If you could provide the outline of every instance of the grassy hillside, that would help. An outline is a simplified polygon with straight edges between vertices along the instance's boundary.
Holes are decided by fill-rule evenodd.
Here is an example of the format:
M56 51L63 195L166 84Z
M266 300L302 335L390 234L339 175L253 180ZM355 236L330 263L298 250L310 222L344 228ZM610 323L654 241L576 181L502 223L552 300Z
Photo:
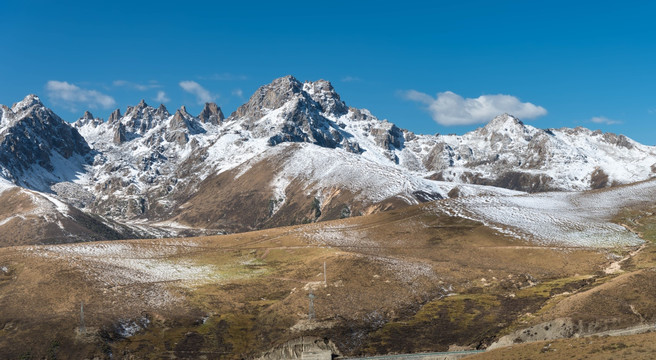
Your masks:
M453 346L483 347L525 313L539 310L555 293L572 292L591 286L589 278L611 263L607 252L581 248L545 247L506 237L478 222L440 214L429 204L344 220L224 236L182 239L142 240L8 248L0 249L0 267L8 269L0 274L0 347L9 358L74 357L155 358L174 357L247 358L294 337L314 335L331 338L344 353L352 355L424 350L441 351ZM315 296L316 321L307 320L310 288ZM85 332L79 332L81 301L84 305ZM323 263L327 266L327 284L323 284Z

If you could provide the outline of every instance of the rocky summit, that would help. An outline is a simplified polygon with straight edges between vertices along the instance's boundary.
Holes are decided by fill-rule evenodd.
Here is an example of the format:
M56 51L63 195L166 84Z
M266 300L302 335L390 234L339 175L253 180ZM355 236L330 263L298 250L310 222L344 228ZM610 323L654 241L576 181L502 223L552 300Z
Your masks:
M75 123L68 123L44 106L36 95L30 95L14 106L0 108L0 171L7 184L47 196L105 223L113 221L146 236L159 236L232 232L333 219L376 212L448 197L484 194L584 190L630 183L651 178L656 170L656 148L643 145L623 136L580 128L537 129L508 114L499 115L483 127L463 135L420 135L399 128L387 120L379 120L367 110L348 107L329 81L301 82L287 75L259 88L248 101L226 118L218 105L207 102L198 116L191 115L184 106L171 114L164 105L154 107L141 100L137 105L113 111L106 122L87 111ZM45 236L34 241L48 241Z

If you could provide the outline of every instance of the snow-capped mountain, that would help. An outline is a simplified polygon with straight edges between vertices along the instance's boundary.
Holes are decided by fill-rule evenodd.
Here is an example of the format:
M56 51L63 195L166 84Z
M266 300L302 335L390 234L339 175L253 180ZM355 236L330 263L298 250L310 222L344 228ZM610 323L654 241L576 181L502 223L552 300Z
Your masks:
M435 144L427 156L422 158L427 170L434 172L432 178L490 185L532 192L550 190L585 190L635 182L654 176L656 155L656 148L640 144L624 136L581 128L540 129L527 125L510 115L505 114L495 118L484 127L461 136L438 136L434 138Z
M656 148L641 145L623 136L580 128L542 130L526 125L509 114L500 115L485 126L464 135L418 135L376 118L367 110L348 107L329 82L323 80L302 83L288 75L258 89L247 102L226 118L216 104L208 103L198 116L191 116L183 106L172 114L162 105L156 108L142 101L124 112L116 109L106 122L87 113L70 126L31 96L10 108L1 108L0 139L0 167L3 177L17 185L44 192L88 213L119 221L185 229L190 233L236 231L352 216L448 197L484 194L515 194L519 191L582 190L638 181L652 177L656 166Z
M43 191L47 191L51 184L74 179L80 173L85 172L83 165L89 163L92 158L91 151L86 141L67 123L43 105L38 97L34 95L28 95L25 99L10 108L6 106L0 106L0 170L3 177L18 185L25 187Z

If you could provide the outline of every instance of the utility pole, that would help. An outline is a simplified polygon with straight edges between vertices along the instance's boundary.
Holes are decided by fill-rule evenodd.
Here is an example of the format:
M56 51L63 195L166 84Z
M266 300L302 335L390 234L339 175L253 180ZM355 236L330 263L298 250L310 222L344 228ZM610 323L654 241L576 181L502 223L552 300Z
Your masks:
M314 301L315 295L313 294L311 289L310 288L309 301L309 320L314 320L315 318Z
M84 317L84 303L82 300L80 308L80 333L84 333L86 332L85 328Z

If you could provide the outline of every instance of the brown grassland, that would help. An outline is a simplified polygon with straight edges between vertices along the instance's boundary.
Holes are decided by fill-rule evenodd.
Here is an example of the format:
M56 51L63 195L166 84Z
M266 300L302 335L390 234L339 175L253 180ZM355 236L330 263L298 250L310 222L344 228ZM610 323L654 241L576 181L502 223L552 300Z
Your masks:
M359 355L447 350L451 347L484 348L504 333L550 319L578 314L582 320L606 319L619 326L654 320L653 305L654 248L650 245L622 264L623 275L606 275L602 270L612 262L612 255L624 256L635 248L606 250L541 246L504 236L480 223L435 212L431 203L348 219L230 235L183 239L141 240L30 247L19 246L0 249L0 296L0 348L4 359L73 358L187 358L232 359L253 357L268 349L293 338L309 335L331 338L345 355ZM635 230L652 237L648 209L637 209L621 214L617 221L635 221ZM308 321L308 295L311 288L315 298L316 321ZM80 332L80 304L84 302L84 332ZM102 250L98 256L81 255L89 249ZM644 318L626 313L629 305ZM323 284L323 263L327 266L327 284ZM135 328L133 336L125 336L125 328Z

